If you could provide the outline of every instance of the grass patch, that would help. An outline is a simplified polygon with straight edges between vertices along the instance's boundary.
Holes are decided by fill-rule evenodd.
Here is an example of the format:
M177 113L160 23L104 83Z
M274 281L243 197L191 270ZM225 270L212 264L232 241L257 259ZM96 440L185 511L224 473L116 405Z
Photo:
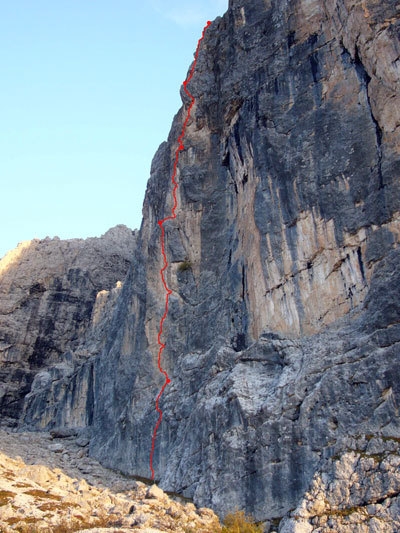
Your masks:
M14 481L16 476L14 471L9 470L7 470L3 472L3 477L6 479L10 481Z
M333 510L329 512L329 516L335 516L346 517L350 516L355 513L367 514L365 508L359 506L357 507L352 507L343 509L339 509Z
M246 515L244 511L237 511L232 513L228 513L225 517L221 533L262 533L262 527L254 522L251 516Z
M383 436L381 437L384 442L393 441L400 444L400 438L396 437L388 436Z
M191 269L192 268L192 264L191 261L187 260L185 260L179 264L178 267L178 272L184 272Z
M61 500L61 496L49 493L45 491L37 489L33 489L31 490L25 491L24 494L32 496L36 498L43 499L50 499L59 501Z
M70 509L74 507L79 507L79 505L75 503L71 502L46 502L38 506L38 509L44 512L49 511L53 512L54 513L61 511Z
M15 526L14 529L19 533L73 533L83 529L115 527L111 520L111 517L98 518L92 521L85 520L81 520L74 518L70 520L64 520L57 524L53 524L49 526L45 524L43 519L39 519L34 517L17 518L12 518L6 520L10 526Z
M364 452L358 451L356 452L359 453L360 457L360 458L373 459L375 463L379 464L387 455L388 454L384 452L382 453L374 453L372 454Z
M20 523L20 518L15 517L11 517L7 519L6 518L6 522L11 526L17 524L19 521Z
M10 491L4 490L0 490L0 506L3 506L8 504L16 495L17 494Z

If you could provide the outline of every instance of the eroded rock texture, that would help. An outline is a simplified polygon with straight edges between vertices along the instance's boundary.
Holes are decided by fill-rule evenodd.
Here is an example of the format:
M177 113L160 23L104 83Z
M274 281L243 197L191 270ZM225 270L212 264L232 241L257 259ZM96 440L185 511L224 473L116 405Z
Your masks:
M208 29L191 87L197 101L180 163L179 214L167 229L169 285L173 290L166 332L165 366L172 379L163 399L164 416L156 447L156 475L164 487L182 492L223 512L232 507L245 507L259 519L279 517L293 507L309 484L322 459L341 450L348 435L370 433L397 436L399 431L397 405L399 391L398 310L399 171L398 142L398 14L394 3L258 2L232 2L228 13ZM151 431L156 419L152 402L162 381L156 369L157 333L165 298L159 275L161 265L158 222L171 210L171 164L185 109L174 120L169 142L161 146L155 158L146 196L137 270L125 286L120 305L121 318L110 337L116 339L98 361L96 375L109 377L96 385L95 430L91 453L146 476Z
M165 328L164 365L171 379L162 400L163 418L156 443L154 467L162 488L183 494L222 513L242 507L270 526L297 506L313 480L332 457L342 457L353 440L369 434L386 442L400 437L399 413L400 375L399 156L399 10L396 2L367 0L231 0L228 12L207 29L190 89L196 100L180 158L177 218L167 226L168 283L173 292ZM106 322L105 342L90 360L93 365L92 402L85 403L92 433L90 453L108 466L149 478L150 439L157 417L153 403L164 380L157 369L157 335L166 297L159 273L162 263L158 221L171 214L171 174L176 145L189 102L182 91L183 106L174 119L168 142L161 145L153 161L133 264L115 302L113 318ZM55 422L38 415L34 398L45 393L39 382L25 403L24 420L33 427L49 427ZM64 425L76 424L62 401L57 408ZM85 365L75 383L86 384Z
M361 438L356 438L349 442L350 449L340 457L333 457L327 463L323 471L315 475L309 491L299 505L291 514L290 518L284 519L280 529L281 533L311 532L326 533L334 531L356 531L360 533L368 533L374 531L384 531L388 533L394 533L400 529L400 467L399 447L400 439L392 438L375 439L371 434Z
M56 239L35 240L22 243L0 261L0 404L2 417L15 422L23 416L26 422L42 427L56 423L60 425L71 418L71 410L74 424L78 426L86 425L90 420L90 411L85 408L93 393L93 367L90 357L97 353L104 341L104 318L108 300L115 299L132 261L135 235L125 226L117 226L106 233L103 237L84 240L78 239L63 241ZM57 403L61 400L62 408Z

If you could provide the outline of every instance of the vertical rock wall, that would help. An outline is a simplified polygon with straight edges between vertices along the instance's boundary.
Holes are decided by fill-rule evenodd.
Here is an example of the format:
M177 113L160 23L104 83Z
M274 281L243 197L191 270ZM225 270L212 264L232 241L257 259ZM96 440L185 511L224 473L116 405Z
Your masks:
M167 232L168 284L173 292L165 333L164 365L172 380L162 400L164 416L156 445L155 462L156 476L165 488L183 493L223 513L235 506L248 508L258 519L280 517L301 497L321 461L345 448L348 434L365 432L399 434L396 405L382 400L388 389L398 399L398 305L394 296L387 305L384 294L398 294L397 244L399 240L398 75L398 10L393 2L258 1L232 1L226 15L216 20L207 31L190 89L196 100L179 165L179 208L177 218L169 223ZM119 303L109 345L96 363L95 408L92 453L108 464L149 477L148 462L152 430L157 419L153 402L163 382L156 366L158 328L164 305L164 293L159 274L161 263L158 222L171 212L171 166L187 103L182 92L183 107L176 115L169 138L156 153L146 194L136 267Z

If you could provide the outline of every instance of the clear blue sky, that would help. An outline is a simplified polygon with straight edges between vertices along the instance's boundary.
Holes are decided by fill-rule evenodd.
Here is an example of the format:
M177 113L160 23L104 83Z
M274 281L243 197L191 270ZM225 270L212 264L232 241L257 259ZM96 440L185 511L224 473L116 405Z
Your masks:
M64 238L99 236L112 226L121 223L133 228L140 227L142 204L152 158L157 148L167 137L173 117L181 105L179 88L193 59L193 54L204 25L227 10L228 0L13 0L0 3L0 107L1 111L0 140L0 181L1 185L0 234L0 256L23 240L57 236Z

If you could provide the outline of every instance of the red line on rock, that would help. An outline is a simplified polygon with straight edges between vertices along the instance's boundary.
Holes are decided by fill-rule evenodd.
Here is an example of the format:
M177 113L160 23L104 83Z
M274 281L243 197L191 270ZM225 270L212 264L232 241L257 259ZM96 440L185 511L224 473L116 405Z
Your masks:
M161 389L156 398L155 404L155 408L158 414L158 418L153 431L150 456L150 461L151 479L154 480L154 474L153 462L157 432L162 421L163 413L159 405L162 396L167 386L171 381L166 371L161 365L162 354L166 346L162 341L164 323L168 315L169 303L169 298L172 292L168 286L165 277L165 272L169 265L167 259L165 248L165 231L164 224L165 222L176 218L178 184L176 178L180 152L184 150L183 140L185 135L187 125L190 119L191 113L195 100L192 94L188 91L187 86L193 76L196 67L200 46L205 34L206 29L210 26L211 22L209 20L203 30L202 35L198 42L193 63L189 73L186 79L183 83L184 90L191 102L187 111L185 120L182 127L181 133L177 141L178 145L176 150L171 181L173 185L172 196L173 194L173 205L171 215L159 221L158 224L161 229L161 252L163 259L163 266L160 271L161 280L166 293L164 313L160 321L158 337L159 352L158 353L158 370L165 376L165 381Z

